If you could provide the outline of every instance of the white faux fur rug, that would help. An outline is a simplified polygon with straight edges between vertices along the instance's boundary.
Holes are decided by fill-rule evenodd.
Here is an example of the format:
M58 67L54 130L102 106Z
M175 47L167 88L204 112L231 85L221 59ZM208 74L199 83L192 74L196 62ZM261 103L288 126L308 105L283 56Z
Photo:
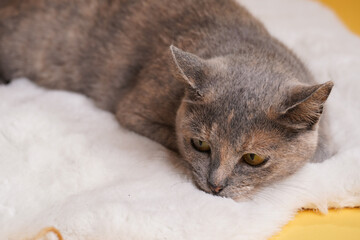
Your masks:
M22 239L33 235L43 227L53 225L60 229L66 240L83 239L99 239L103 240L124 239L148 240L153 239L266 239L275 233L294 216L299 207L317 207L325 213L328 206L342 207L360 205L360 39L349 32L330 11L313 2L302 0L247 0L241 2L264 22L270 32L287 44L308 64L319 82L324 82L331 79L336 83L326 106L332 120L333 137L338 145L338 153L332 158L321 164L309 164L297 174L260 192L252 201L237 203L231 200L206 194L195 187L171 154L158 144L121 128L112 115L94 107L91 101L78 94L42 89L23 79L15 81L7 86L0 86L0 239Z

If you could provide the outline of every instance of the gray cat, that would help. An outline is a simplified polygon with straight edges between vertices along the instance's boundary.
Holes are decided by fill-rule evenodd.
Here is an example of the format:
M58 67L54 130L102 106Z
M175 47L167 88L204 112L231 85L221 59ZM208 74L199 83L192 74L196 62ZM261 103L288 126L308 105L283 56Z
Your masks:
M156 141L180 154L192 171L196 185L206 192L235 199L248 197L260 188L292 174L309 161L322 161L330 155L322 113L324 104L332 89L333 83L316 84L309 72L295 55L267 32L263 25L233 0L34 0L2 0L0 4L0 75L4 83L13 78L26 76L42 86L79 92L93 99L98 106L114 113L122 126Z

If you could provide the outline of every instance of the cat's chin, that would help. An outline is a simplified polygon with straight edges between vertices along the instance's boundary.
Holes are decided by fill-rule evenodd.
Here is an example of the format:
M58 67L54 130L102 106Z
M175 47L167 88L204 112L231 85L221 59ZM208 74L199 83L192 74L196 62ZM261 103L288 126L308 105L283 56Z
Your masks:
M243 201L250 200L252 195L254 194L253 187L244 187L240 188L232 187L231 186L222 190L217 196L229 198L233 199L235 201L239 202Z
M196 182L197 187L201 190L207 193L217 197L229 198L232 199L237 202L243 202L241 201L251 200L252 195L256 192L254 192L254 187L248 186L244 187L240 187L228 186L218 193L214 194L207 185Z

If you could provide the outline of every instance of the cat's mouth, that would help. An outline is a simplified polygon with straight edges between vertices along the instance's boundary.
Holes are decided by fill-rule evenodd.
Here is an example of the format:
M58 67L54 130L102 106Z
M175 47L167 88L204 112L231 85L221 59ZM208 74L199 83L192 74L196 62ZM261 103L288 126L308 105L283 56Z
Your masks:
M250 199L251 196L254 192L254 186L241 186L234 184L230 177L227 181L225 181L223 185L217 185L213 183L209 180L208 174L202 174L202 170L194 168L194 166L185 161L191 172L193 176L193 181L196 186L201 190L209 194L216 196L230 198L236 201L241 201Z
M238 202L247 200L251 199L251 197L253 193L253 187L246 187L238 188L230 186L227 186L220 191L216 191L214 192L210 187L204 188L198 187L205 192L215 196L229 198L233 199L233 200Z
M209 194L216 196L230 198L236 201L242 201L251 199L251 196L254 192L254 187L252 186L235 186L227 183L226 185L222 186L217 186L209 184L208 180L204 181L202 181L203 177L202 177L195 171L193 171L194 176L193 176L195 184L199 189Z
M213 195L223 197L230 198L238 202L247 200L251 199L251 198L254 193L254 187L249 186L243 187L242 187L229 186L225 188L217 194L213 194Z
M193 178L194 178L195 185L201 190L212 195L224 197L229 197L226 193L227 186L217 186L210 183L209 182L208 180L204 181L200 180L203 178L195 171L192 173L194 174Z

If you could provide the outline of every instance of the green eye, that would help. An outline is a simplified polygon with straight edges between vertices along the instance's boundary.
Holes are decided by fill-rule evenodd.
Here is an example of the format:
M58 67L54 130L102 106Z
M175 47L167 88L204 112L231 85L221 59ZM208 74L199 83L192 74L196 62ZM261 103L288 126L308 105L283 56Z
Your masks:
M204 141L202 141L198 139L191 139L191 142L193 146L197 151L204 152L208 152L210 151L210 147L208 143Z
M248 164L252 166L257 166L261 164L265 161L265 158L262 157L256 154L252 153L247 153L242 156L242 159Z

